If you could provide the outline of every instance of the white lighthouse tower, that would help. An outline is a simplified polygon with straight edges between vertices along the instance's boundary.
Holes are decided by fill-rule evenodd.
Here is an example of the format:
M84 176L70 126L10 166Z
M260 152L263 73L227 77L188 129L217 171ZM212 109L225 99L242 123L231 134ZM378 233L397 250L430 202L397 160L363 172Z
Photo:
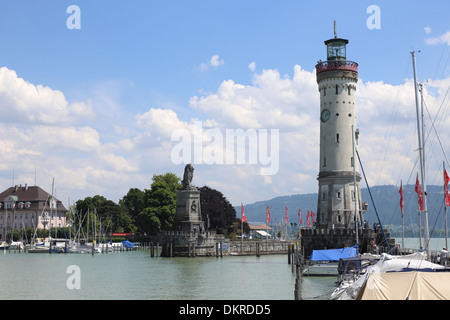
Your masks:
M318 178L318 202L316 228L327 229L348 229L355 228L355 211L359 212L357 222L363 221L363 208L366 204L361 203L360 178L358 167L358 160L354 158L354 151L353 147L357 142L359 132L356 128L356 117L354 99L358 77L358 63L346 59L346 46L349 40L336 37L336 27L333 38L324 42L327 47L327 62L320 61L316 66L316 72L318 87L320 94L320 166Z

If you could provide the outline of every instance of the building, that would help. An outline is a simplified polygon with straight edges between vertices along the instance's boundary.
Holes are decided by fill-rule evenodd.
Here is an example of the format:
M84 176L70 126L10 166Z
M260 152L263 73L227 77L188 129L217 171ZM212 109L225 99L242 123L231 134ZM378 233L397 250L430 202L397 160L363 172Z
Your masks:
M48 229L49 227L61 227L66 226L66 215L68 211L60 201L38 186L28 186L28 184L11 187L0 193L0 239L5 240L10 229L23 229L29 227L40 229Z
M320 99L319 119L320 123L320 158L318 180L318 198L316 222L315 228L301 230L301 241L304 253L307 258L314 249L331 249L349 247L358 244L361 252L369 252L371 242L376 242L382 252L390 248L395 240L389 238L389 234L366 228L361 224L364 220L363 213L367 208L367 203L361 202L360 177L358 166L359 162L356 153L359 131L356 127L356 113L354 99L358 77L358 64L347 59L346 49L347 39L338 38L335 31L334 38L324 41L327 48L327 60L318 62L316 66L316 77Z
M271 237L271 233L273 229L271 227L264 223L248 223L250 230L249 237L250 239L269 238Z
M357 142L359 131L356 127L356 116L354 99L358 77L358 63L347 60L346 51L347 39L338 38L335 32L335 37L326 41L327 51L327 61L317 63L316 68L316 74L320 99L320 163L318 180L317 228L338 228L342 229L355 228L355 206L357 207L358 221L363 221L363 209L365 205L361 202L360 177L358 163L353 147Z

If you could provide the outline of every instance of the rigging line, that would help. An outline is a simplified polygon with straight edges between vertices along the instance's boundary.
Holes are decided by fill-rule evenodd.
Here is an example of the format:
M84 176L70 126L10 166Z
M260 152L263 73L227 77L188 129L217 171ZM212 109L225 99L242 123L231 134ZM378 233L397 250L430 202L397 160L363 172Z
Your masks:
M389 220L387 224L391 224L391 223L394 218L398 213L398 207L396 204L398 202L392 201L390 201L392 204L388 211L392 212ZM418 162L418 158L416 156L415 158L416 160L408 178L405 185L409 184L410 181L414 172L416 171L416 167ZM392 194L391 195L391 199L397 196L396 195L395 193L394 193ZM392 208L393 205L394 207L394 203L395 203L395 207ZM386 216L385 214L385 218L387 218ZM413 144L412 142L411 144Z
M382 225L374 202L373 199L368 182L367 181L363 166L362 165L361 158L360 160L359 154L356 148L355 149L356 153L359 161L362 172L364 177L369 194L372 201L373 206L378 219L383 236L385 240L385 242L388 248L388 252L391 252L391 250L385 234L384 229Z
M446 49L447 49L450 37L449 35L449 39L448 37L445 42L445 46L444 46L439 60L437 65L435 73L433 77L433 81L436 77L436 75L439 69L439 67L441 63L442 58ZM450 58L450 52L449 55L447 58L447 60L446 64L447 66L448 60L449 56ZM446 65L442 70L445 71Z
M430 113L426 104L425 99L424 101L424 105L431 122L431 125L434 130L435 134L445 158L448 166L449 165L450 167L450 164L448 158L444 149L442 145L442 143L439 137L439 135L435 127L433 119L431 117ZM450 89L450 86L449 86L437 114L436 113L435 121L441 109L443 103ZM429 129L428 134L425 140L425 141L428 140L429 134L430 136L431 129Z
M391 139L394 126L395 120L397 117L399 105L399 91L397 90L396 100L395 101L393 111L393 116L391 116L392 121L391 122L389 131L388 133L386 129L387 140L386 147L384 152L383 159L380 163L381 167L378 171L378 172L382 172L383 163L385 163L386 159L386 155L387 155L390 144ZM407 73L408 73L410 64L406 62L406 66L404 72L403 77L404 79ZM377 180L376 185L380 184L379 180L378 182Z
M442 212L442 210L444 203L444 199L442 199L440 208L439 209L437 216L436 215L433 227L430 232L430 239L432 235L432 234L435 230L437 223L438 219L440 216Z

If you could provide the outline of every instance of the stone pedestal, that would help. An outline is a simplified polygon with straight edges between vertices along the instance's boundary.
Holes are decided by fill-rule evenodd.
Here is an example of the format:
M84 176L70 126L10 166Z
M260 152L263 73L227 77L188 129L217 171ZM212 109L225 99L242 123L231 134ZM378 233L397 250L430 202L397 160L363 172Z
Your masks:
M204 231L204 223L201 216L200 191L196 190L181 190L177 192L177 204L175 217L172 230L176 231L189 232L200 232Z

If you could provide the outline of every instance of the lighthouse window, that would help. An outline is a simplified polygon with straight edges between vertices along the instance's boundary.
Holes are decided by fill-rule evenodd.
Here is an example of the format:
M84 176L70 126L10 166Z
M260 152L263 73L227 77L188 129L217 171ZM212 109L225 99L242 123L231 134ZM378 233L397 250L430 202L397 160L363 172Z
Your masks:
M323 167L326 167L326 157L324 157L323 162Z
M348 95L351 95L351 87L348 87Z
M335 88L335 93L338 94L338 85L336 85Z
M351 157L351 167L355 166L354 165L354 159L355 158Z
M339 135L337 132L336 137L336 142L339 143L340 142Z
M324 96L326 96L326 87L324 87L323 90Z
M340 201L341 197L341 193L339 190L337 193L337 199L339 199Z

